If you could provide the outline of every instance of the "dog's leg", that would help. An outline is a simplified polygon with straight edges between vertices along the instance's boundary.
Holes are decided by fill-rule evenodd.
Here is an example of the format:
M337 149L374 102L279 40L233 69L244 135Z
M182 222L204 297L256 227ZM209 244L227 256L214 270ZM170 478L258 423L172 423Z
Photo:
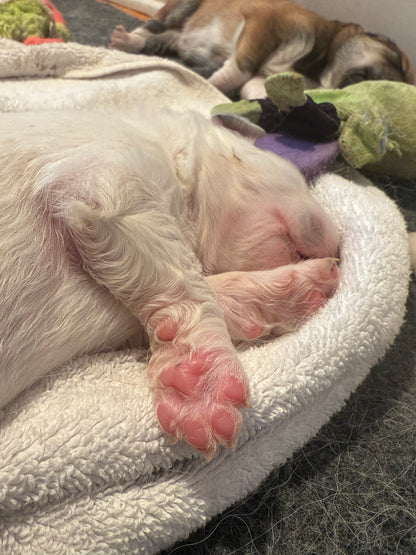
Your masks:
M297 18L297 33L295 37L289 37L284 25L286 4L282 4L281 18L272 10L262 12L262 24L259 28L259 20L254 7L248 5L244 10L244 21L236 33L232 55L219 70L214 73L210 79L211 83L225 93L240 88L256 76L266 77L275 73L292 70L296 61L308 55L314 46L315 36L306 20ZM254 98L248 83L248 89L244 94L244 98ZM260 93L266 92L261 90L255 90L255 96L260 97ZM257 89L258 82L254 81Z
M233 340L251 340L271 335L277 336L292 331L304 322L306 318L320 308L333 293L339 281L337 265L333 258L309 260L271 270L246 272L230 272L207 277L216 294L224 312L229 332Z
M145 325L150 341L152 354L148 368L148 373L159 420L163 428L176 439L183 438L209 457L215 452L218 443L234 447L241 421L240 408L248 404L248 385L226 327L223 314L212 290L200 272L198 264L191 249L187 247L173 218L162 210L144 211L115 216L108 212L88 206L80 202L74 202L70 208L67 224L85 267L96 281L104 286L117 298Z
M151 36L151 32L141 27L137 28L131 32L128 32L123 26L119 25L113 30L109 47L131 53L141 53L146 43L148 36Z
M264 84L266 78L259 76L255 76L245 83L241 89L240 94L241 98L249 100L262 99L267 97L267 93Z
M170 29L176 28L177 29L182 28L185 22L192 16L202 3L202 0L168 0L155 16L155 19L150 20L144 24L144 27L152 27L152 21L158 21L163 22L165 28Z
M255 13L248 7L245 11L243 20L237 29L233 41L234 45L231 57L225 61L224 65L217 71L212 76L209 80L215 86L225 93L239 88L255 75L265 59L276 48L277 40L271 27L273 21L272 17L265 21L265 27L260 34L258 20Z
M175 30L168 30L155 34L144 27L139 27L131 32L129 32L122 26L117 26L113 32L111 38L110 47L116 49L132 53L140 53L148 55L171 56L178 56L178 51L177 49L178 45L179 31Z
M220 90L225 93L238 89L254 75L253 67L241 67L239 61L239 55L238 46L242 37L246 31L246 23L244 20L236 31L234 41L235 45L232 52L231 57L227 59L221 67L210 76L209 82Z
M113 32L111 38L110 47L128 52L164 56L174 56L178 55L177 48L179 34L183 26L187 20L198 8L202 0L169 0L156 15L141 26L129 32L122 26L117 26Z

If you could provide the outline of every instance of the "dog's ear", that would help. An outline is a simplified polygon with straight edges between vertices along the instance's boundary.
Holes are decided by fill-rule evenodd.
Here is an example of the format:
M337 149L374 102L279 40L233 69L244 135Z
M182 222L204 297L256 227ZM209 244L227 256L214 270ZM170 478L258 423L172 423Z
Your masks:
M405 82L412 85L415 84L415 79L413 69L407 57L404 53L401 53L400 59L401 63L401 66L404 77Z
M404 52L398 47L396 43L386 36L378 33L367 33L367 35L381 43L387 48L385 52L386 57L389 63L393 65L401 74L404 82L410 84L414 85L414 73L408 58Z
M212 117L212 121L215 125L223 127L238 133L252 142L262 137L266 134L265 130L241 116L235 114L225 113L223 114L216 114Z

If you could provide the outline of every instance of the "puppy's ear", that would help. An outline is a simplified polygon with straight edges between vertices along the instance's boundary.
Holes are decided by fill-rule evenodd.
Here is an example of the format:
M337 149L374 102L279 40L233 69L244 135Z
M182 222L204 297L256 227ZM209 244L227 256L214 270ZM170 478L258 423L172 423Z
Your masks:
M387 47L385 54L387 59L401 74L405 83L414 85L414 73L408 58L404 52L400 50L396 43L386 36L378 33L367 33L367 35L383 44Z
M401 65L404 76L405 82L412 85L415 84L415 79L413 69L407 57L404 53L401 53Z
M216 114L212 117L212 121L215 125L223 127L238 133L252 142L262 137L266 134L265 130L241 116L235 114L225 113L223 114Z

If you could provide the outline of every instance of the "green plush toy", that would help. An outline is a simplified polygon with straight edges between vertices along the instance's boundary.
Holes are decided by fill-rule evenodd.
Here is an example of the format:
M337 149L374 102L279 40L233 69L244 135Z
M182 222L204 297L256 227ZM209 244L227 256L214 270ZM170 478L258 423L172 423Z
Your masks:
M352 167L363 168L379 173L410 178L416 177L416 87L405 83L388 81L365 81L339 90L329 90L319 89L306 92L316 102L329 102L333 103L342 122L339 140L342 155Z
M349 164L356 168L364 168L377 173L410 178L416 178L416 87L405 83L388 81L365 81L338 90L322 89L304 90L304 80L302 76L292 71L268 77L265 83L266 92L279 109L287 111L304 103L307 95L317 103L329 102L335 106L341 124L338 138L342 155ZM257 102L241 101L228 106L225 104L215 108L216 111L231 111L244 115L256 124L259 117L260 107Z
M0 0L0 37L6 38L18 41L23 43L28 37L51 38L56 38L64 40L69 40L69 33L64 23L59 18L54 17L53 6L48 2L44 2L41 0Z

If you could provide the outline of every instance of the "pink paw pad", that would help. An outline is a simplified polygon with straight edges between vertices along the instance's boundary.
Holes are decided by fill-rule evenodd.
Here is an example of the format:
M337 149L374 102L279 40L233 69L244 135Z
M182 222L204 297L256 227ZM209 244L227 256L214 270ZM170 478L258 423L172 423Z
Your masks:
M155 389L156 399L156 411L161 427L176 440L184 439L210 459L220 443L231 448L235 446L242 419L239 408L248 406L248 386L239 364L230 351L218 349L209 352L180 355L171 353L171 365L163 369L158 378L159 387Z
M182 425L182 433L188 443L200 451L205 454L210 455L215 451L216 446L209 429L203 421L186 419Z
M181 362L162 371L159 379L162 386L175 389L184 395L190 396L195 393L198 384L200 380L201 375L205 372L207 359L205 355L192 355L191 357Z
M246 385L238 378L234 376L230 375L224 378L222 382L219 394L221 399L225 401L229 401L233 404L237 406L248 406L248 393Z
M325 304L333 292L339 278L339 274L338 267L334 260L329 259L324 261L326 265L322 274L320 288L311 291L306 300L308 307L311 312L316 311Z
M168 342L173 340L177 334L179 329L179 325L171 319L165 319L159 326L156 332L156 335L159 340Z
M177 412L171 405L166 402L160 402L157 407L157 411L156 411L159 422L162 428L169 434L175 436L176 434L176 425L178 417Z
M232 407L218 406L212 409L206 407L197 415L196 406L188 407L181 397L172 393L159 402L157 409L157 417L162 428L176 440L184 439L192 446L209 458L216 452L218 442L234 449L242 420L240 412Z
M176 440L183 438L191 445L206 455L212 455L216 448L216 443L212 428L207 420L207 411L202 411L199 417L195 415L194 407L186 407L183 397L182 399L179 394L172 392L165 395L162 400L158 403L157 410L157 417L162 428Z
M248 325L243 327L242 331L245 338L253 340L258 338L262 335L264 334L264 328L255 322L252 322Z
M241 422L241 414L235 410L223 408L219 408L212 416L212 421L211 419L212 426L217 436L223 440L225 444L235 448L235 440L239 430Z

